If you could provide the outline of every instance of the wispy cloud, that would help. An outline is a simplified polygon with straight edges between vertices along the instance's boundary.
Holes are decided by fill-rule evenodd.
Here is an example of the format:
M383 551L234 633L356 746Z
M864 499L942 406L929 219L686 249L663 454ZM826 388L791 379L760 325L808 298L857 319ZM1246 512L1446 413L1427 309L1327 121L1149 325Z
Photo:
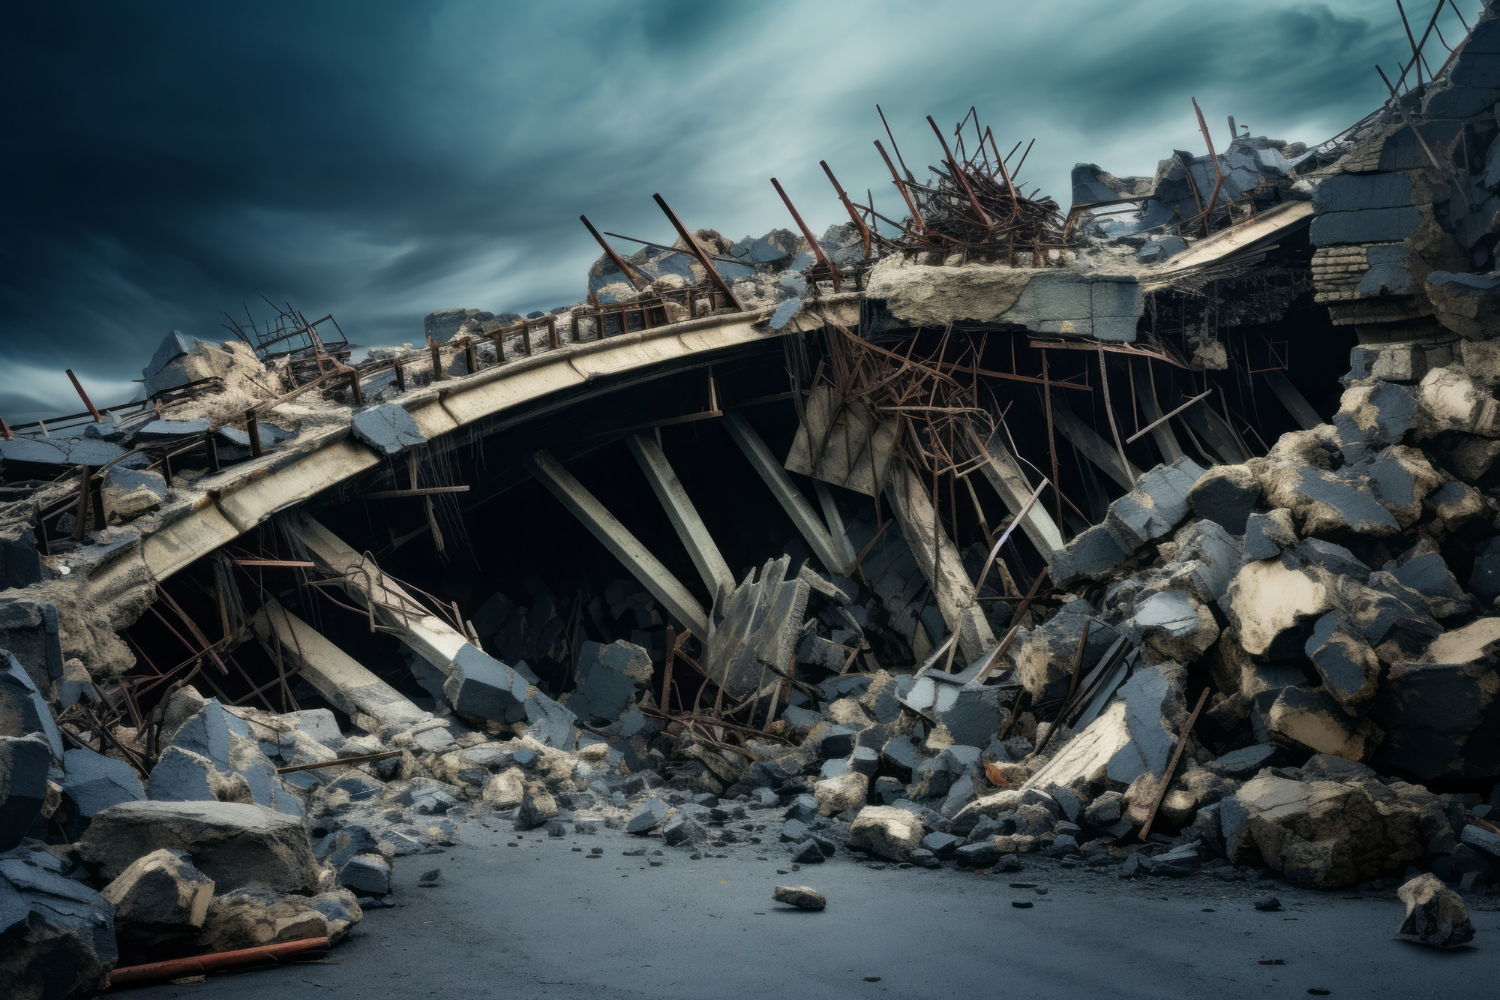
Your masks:
M882 104L913 167L936 160L924 114L950 126L974 103L1002 141L1037 138L1025 177L1066 203L1072 163L1092 160L1117 173L1148 172L1172 149L1202 146L1188 98L1195 95L1222 137L1228 113L1258 133L1317 142L1367 112L1382 96L1373 63L1395 64L1407 43L1392 4L1355 0L1206 4L1184 0L940 0L924 3L781 0L757 3L652 2L495 3L484 0L368 0L355 4L163 4L94 7L83 19L54 4L11 15L0 45L8 154L0 164L7 238L0 247L0 413L20 417L70 408L71 391L39 376L71 366L87 379L119 386L138 372L167 329L220 337L219 312L265 295L336 316L364 344L418 338L425 312L453 306L524 311L577 301L596 249L575 219L580 210L608 228L660 240L670 232L649 197L659 190L689 223L740 236L791 223L766 180L776 174L817 228L841 218L816 161L827 158L847 187L896 207L871 140L881 134L873 105Z

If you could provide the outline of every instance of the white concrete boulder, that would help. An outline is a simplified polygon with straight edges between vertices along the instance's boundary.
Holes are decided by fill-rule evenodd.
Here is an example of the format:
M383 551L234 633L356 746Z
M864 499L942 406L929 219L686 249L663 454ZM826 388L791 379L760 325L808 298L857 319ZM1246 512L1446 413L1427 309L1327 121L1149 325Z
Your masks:
M924 831L922 821L912 812L892 806L867 806L858 813L850 827L847 845L851 850L861 850L880 857L899 862L907 861L912 851L919 847Z

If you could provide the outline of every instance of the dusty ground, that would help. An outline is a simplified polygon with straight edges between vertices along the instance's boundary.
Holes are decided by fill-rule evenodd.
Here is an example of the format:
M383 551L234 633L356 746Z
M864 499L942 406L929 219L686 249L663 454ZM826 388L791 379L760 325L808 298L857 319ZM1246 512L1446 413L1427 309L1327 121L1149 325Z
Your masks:
M1478 934L1472 947L1444 953L1391 940L1403 910L1392 894L1314 893L1266 879L1242 883L1213 878L1120 880L1114 871L1065 870L1038 858L1016 873L874 869L847 856L784 875L780 853L740 844L722 851L730 857L690 861L686 852L611 832L550 840L538 829L518 841L503 822L467 824L463 844L440 854L399 859L396 870L398 908L371 911L352 937L321 963L211 977L206 983L133 990L138 998L356 997L365 1000L604 997L699 1000L752 996L1024 997L1028 998L1301 997L1316 989L1335 996L1416 998L1490 995L1500 968L1500 898L1473 897L1469 902ZM808 884L828 895L828 910L818 913L780 907L769 898L775 883ZM1283 901L1283 912L1258 912L1251 904L1269 893ZM432 868L442 873L431 889L416 884ZM622 854L645 846L644 858Z

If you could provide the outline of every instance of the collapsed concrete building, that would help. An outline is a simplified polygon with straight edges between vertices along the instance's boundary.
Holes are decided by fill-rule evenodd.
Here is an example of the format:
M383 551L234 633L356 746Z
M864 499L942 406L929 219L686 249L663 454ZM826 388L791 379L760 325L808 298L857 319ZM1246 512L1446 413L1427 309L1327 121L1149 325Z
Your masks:
M1318 147L1234 135L1223 153L1173 153L1150 179L1076 167L1071 212L1022 192L1011 165L973 114L939 139L943 164L926 184L888 156L901 222L853 204L828 174L851 220L818 238L802 224L738 242L672 220L678 239L623 257L606 244L581 305L524 317L465 309L429 315L425 343L355 354L336 324L288 310L223 345L172 334L144 369L144 400L0 432L0 960L22 997L60 997L104 986L116 965L335 941L389 894L392 863L454 842L465 815L503 813L522 829L616 828L695 853L751 844L810 865L852 850L920 866L1007 867L1029 854L1127 875L1270 872L1318 888L1427 877L1412 898L1500 889L1500 503L1500 354L1496 354L1500 21L1489 9L1439 72Z

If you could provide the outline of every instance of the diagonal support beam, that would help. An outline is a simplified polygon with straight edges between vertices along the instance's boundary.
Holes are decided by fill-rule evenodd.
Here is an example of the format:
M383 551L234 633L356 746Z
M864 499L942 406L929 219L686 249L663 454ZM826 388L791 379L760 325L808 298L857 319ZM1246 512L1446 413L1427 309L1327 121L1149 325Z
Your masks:
M979 468L1012 515L1017 515L1026 510L1020 526L1045 561L1050 565L1056 552L1065 548L1059 527L1041 504L1032 504L1028 511L1026 507L1034 489L1018 463L996 435L982 445L976 436L975 445L989 459Z
M700 638L708 636L709 616L700 603L649 550L546 450L539 450L525 457L524 464L536 479L549 490L662 605L670 615Z
M626 438L626 443L641 468L710 593L716 594L723 590L735 588L736 581L707 528L654 437L635 433Z
M842 574L846 567L827 528L758 434L740 414L732 412L726 413L722 423L795 525L814 554L829 572Z
M1312 430L1325 422L1303 395L1299 392L1283 372L1279 370L1274 370L1263 373L1266 381L1284 407L1303 429Z
M1128 462L1123 465L1119 453L1081 418L1065 405L1054 404L1053 415L1057 428L1087 459L1113 479L1127 491L1134 489L1136 481L1143 473Z
M903 536L932 588L940 612L950 630L958 636L959 649L966 661L972 662L996 646L994 634L975 599L975 587L964 568L958 549L938 524L931 497L917 472L907 462L893 463L889 494Z

